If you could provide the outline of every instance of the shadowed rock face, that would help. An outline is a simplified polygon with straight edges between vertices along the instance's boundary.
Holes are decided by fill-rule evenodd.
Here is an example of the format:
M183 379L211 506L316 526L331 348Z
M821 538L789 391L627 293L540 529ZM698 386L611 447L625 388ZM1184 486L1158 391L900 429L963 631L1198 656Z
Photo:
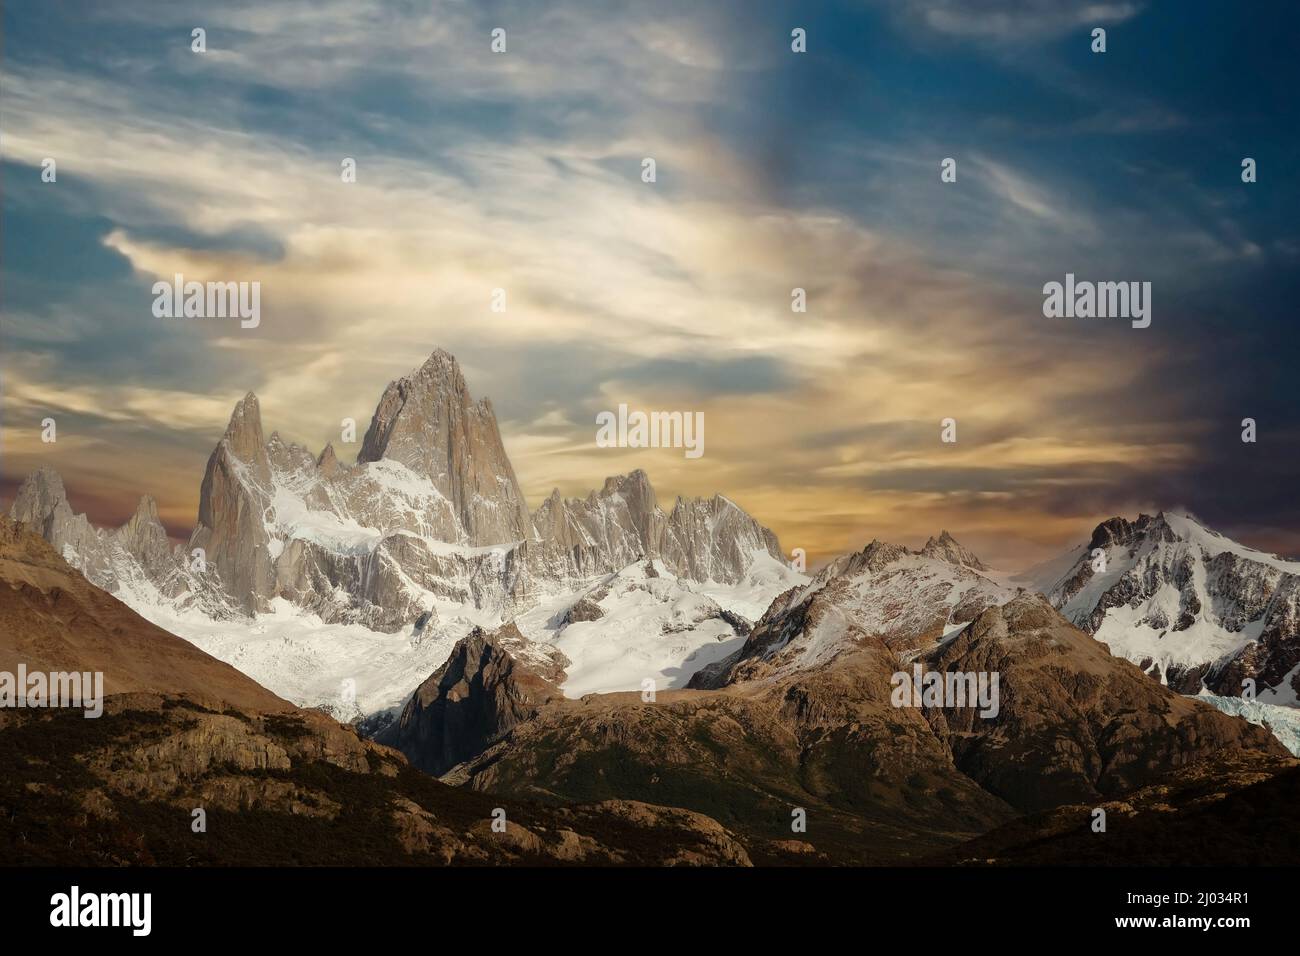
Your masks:
M416 690L399 717L377 739L402 751L416 767L438 776L461 762L479 754L517 724L534 716L543 704L562 695L558 685L563 681L565 660L535 661L531 667L517 662L507 648L523 651L527 642L512 623L491 634L478 628L456 645L447 661Z
M969 842L947 850L925 862L931 865L996 866L1184 866L1188 867L1289 866L1300 856L1300 830L1295 821L1295 808L1300 798L1300 761L1246 751L1223 751L1211 758L1170 772L1156 781L1114 799L1056 807L1013 821ZM1105 831L1096 830L1098 809L1105 812Z
M266 715L229 710L218 713L172 695L127 694L110 697L104 716L90 721L73 712L0 711L0 851L12 865L257 865L741 865L752 862L744 843L714 820L697 812L625 800L558 808L451 788L409 767L399 753L362 740L324 715L305 712ZM508 813L505 833L492 830L493 811L502 806ZM191 832L194 808L204 810L207 833Z
M911 859L1012 818L1015 810L956 772L941 741L934 736L920 712L891 708L888 696L894 656L881 642L864 639L864 646L830 668L771 685L757 683L715 692L668 691L647 702L633 692L549 702L481 755L446 774L444 780L497 794L520 793L574 800L629 798L685 807L706 814L745 837L756 862L788 862L795 853L825 862L888 863ZM802 807L810 822L807 837L791 833L791 812Z
M1031 811L1063 803L1113 796L1145 784L1164 773L1222 752L1250 751L1284 757L1288 752L1267 730L1222 713L1207 704L1179 695L1151 680L1132 664L1111 656L1106 648L1067 622L1039 595L1023 594L1004 606L987 609L953 640L920 657L928 671L999 674L1000 702L997 716L987 720L971 708L926 711L935 732L946 740L957 767L980 785L1018 807Z

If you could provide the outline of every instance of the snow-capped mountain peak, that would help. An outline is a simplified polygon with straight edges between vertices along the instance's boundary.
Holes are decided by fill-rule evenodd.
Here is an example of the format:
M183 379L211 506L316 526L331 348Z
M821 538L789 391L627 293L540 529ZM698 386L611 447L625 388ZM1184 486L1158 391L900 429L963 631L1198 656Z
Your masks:
M1183 513L1167 511L1135 518L1114 517L1097 525L1087 545L1069 552L1073 560L1049 562L1025 574L1067 618L1149 672L1184 693L1195 694L1205 688L1218 695L1240 695L1251 679L1262 702L1295 704L1300 678L1300 564L1241 545Z
M692 686L709 688L757 678L772 679L825 665L867 640L880 639L894 652L906 656L952 636L986 609L1011 601L1019 593L965 565L931 554L909 551L906 547L876 539L859 551L841 556L825 566L810 582L780 595L757 623L743 646L729 658L702 670L693 680Z

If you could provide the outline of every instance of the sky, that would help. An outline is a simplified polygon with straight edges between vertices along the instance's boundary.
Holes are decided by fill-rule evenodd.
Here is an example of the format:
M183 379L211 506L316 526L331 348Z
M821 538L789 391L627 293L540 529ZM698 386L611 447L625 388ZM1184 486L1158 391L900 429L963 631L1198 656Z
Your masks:
M62 473L74 507L99 524L121 524L148 492L177 538L194 526L203 467L239 397L257 392L266 429L317 450L331 440L346 461L361 447L339 444L342 418L364 429L385 386L443 347L459 358L474 397L489 396L530 506L552 491L582 496L609 475L645 468L667 509L677 495L727 494L815 564L876 538L915 546L946 528L996 566L1019 568L1081 542L1106 517L1179 508L1254 548L1300 557L1296 303L1300 301L1299 11L1288 1L860 0L838 3L446 3L355 1L5 3L0 99L0 391L0 499L42 463ZM1152 325L1136 330L1126 319L1044 318L1043 286L1070 273L1087 280L1151 282ZM259 281L262 321L154 317L152 283L179 273L194 281ZM705 413L705 452L597 447L596 414L618 408ZM807 312L791 311L792 289L806 289ZM44 418L57 421L57 442L40 441ZM1256 160L1257 182L1242 182L1244 157ZM191 50L193 28L206 30L206 53ZM1257 442L1240 440L1246 417L1257 421ZM956 182L941 181L943 159L956 159ZM793 29L806 31L806 53L791 51ZM941 441L943 419L956 420L956 442ZM343 159L356 160L356 182L342 182ZM1095 27L1106 30L1106 52L1092 52ZM44 159L56 160L56 181L41 181ZM505 312L492 311L493 289L506 290ZM505 30L505 53L490 49L495 28ZM642 181L643 159L655 159L655 182Z

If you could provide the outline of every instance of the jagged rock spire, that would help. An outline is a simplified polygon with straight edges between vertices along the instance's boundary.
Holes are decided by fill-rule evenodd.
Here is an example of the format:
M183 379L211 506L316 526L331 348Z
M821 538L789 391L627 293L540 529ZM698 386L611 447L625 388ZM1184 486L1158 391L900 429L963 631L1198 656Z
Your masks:
M487 400L473 401L456 358L438 348L420 368L389 384L381 398L365 436L357 462L362 463L391 459L430 481L450 501L469 543L476 545L502 544L528 538L529 520L525 500L503 444L491 404Z

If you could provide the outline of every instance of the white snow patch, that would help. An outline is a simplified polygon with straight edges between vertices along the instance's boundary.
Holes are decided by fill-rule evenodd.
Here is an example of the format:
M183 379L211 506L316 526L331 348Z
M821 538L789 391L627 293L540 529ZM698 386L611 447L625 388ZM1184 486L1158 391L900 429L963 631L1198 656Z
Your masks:
M500 621L480 614L474 608L445 601L437 602L438 623L416 637L410 628L392 634L374 631L357 624L330 624L280 598L272 600L272 612L243 620L217 621L197 612L177 612L135 592L117 595L153 623L185 639L207 653L231 665L276 694L302 707L330 706L340 712L359 710L362 715L401 706L413 690L445 662L456 642L476 625L493 626ZM355 709L344 706L348 691L355 690Z
M651 562L658 577L647 576L643 560L601 579L577 593L547 601L515 620L518 627L530 640L553 644L571 661L563 688L565 695L574 699L590 693L641 690L644 679L654 680L656 691L684 687L694 672L737 651L746 639L717 614L724 609L754 622L778 594L808 580L763 552L755 553L747 575L734 587L711 581L703 584L674 576L660 561ZM605 615L594 621L579 621L560 628L555 620L582 596L605 593L598 603Z
M363 554L373 550L383 538L382 534L378 529L364 527L351 518L343 518L330 511L310 509L302 498L283 485L276 485L271 502L272 519L267 526L273 538L282 537L303 539L336 553Z

